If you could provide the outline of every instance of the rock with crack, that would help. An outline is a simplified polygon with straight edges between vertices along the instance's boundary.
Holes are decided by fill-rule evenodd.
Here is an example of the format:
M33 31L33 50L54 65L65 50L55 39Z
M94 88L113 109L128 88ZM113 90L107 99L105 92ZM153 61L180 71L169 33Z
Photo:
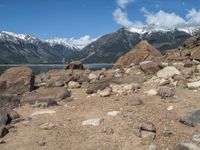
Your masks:
M147 145L151 144L154 139L155 139L156 135L156 129L154 124L150 122L144 122L140 124L139 125L139 126L135 128L135 135L142 138L142 144Z

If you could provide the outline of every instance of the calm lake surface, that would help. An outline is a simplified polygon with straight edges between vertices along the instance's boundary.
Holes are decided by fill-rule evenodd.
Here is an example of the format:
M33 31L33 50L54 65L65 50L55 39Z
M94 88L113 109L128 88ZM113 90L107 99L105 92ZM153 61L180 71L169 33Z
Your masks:
M66 64L36 64L38 65L32 64L23 64L17 65L19 64L14 65L14 64L12 65L0 65L0 74L1 74L7 69L12 67L16 67L23 66L30 67L33 71L36 75L37 74L49 71L49 70L58 69L64 69L65 65ZM99 70L103 68L109 69L113 67L113 64L84 64L84 67L88 69L95 70Z

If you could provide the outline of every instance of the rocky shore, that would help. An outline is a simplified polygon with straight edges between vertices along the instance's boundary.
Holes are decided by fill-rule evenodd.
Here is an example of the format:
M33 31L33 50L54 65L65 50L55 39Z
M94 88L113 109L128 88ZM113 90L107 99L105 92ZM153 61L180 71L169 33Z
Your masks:
M0 78L0 149L5 150L9 150L13 149L20 150L26 149L33 150L46 149L50 150L61 149L71 149L75 150L88 149L94 150L95 149L105 150L109 149L118 150L127 150L131 149L138 150L200 150L200 104L199 100L200 76L200 54L199 50L200 44L198 36L190 38L186 41L181 49L172 50L162 54L147 42L145 41L140 42L134 49L119 59L114 67L108 70L104 69L93 71L85 69L80 61L69 63L64 70L52 70L35 76L30 68L24 67L17 67L8 69Z

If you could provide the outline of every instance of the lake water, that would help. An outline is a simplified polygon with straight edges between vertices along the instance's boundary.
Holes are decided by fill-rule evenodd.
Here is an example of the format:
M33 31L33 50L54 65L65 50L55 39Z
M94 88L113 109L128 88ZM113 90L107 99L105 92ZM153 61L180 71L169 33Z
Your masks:
M12 67L16 67L23 66L30 67L33 71L36 75L37 74L49 71L49 70L58 69L64 69L65 65L66 64L37 64L39 65L32 64L34 65L28 64L21 64L23 65L19 64L21 65L0 65L0 74L1 74L7 69ZM109 69L113 67L113 64L85 64L84 67L91 70L99 70L103 68Z

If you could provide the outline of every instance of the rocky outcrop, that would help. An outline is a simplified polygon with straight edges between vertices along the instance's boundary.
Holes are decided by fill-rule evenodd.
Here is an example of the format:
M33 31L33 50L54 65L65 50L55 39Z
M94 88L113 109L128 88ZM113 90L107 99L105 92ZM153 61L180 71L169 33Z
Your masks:
M140 63L144 61L149 61L158 60L162 59L162 55L159 50L158 50L151 45L146 41L142 41L137 45L136 46L136 47L129 52L127 53L123 56L119 58L115 65L115 66L119 66L122 67L127 66L133 63L134 64L138 65Z
M3 94L11 94L20 95L26 92L29 92L33 90L34 88L34 77L33 73L31 69L26 67L15 67L7 70L1 75L0 80L0 93Z

